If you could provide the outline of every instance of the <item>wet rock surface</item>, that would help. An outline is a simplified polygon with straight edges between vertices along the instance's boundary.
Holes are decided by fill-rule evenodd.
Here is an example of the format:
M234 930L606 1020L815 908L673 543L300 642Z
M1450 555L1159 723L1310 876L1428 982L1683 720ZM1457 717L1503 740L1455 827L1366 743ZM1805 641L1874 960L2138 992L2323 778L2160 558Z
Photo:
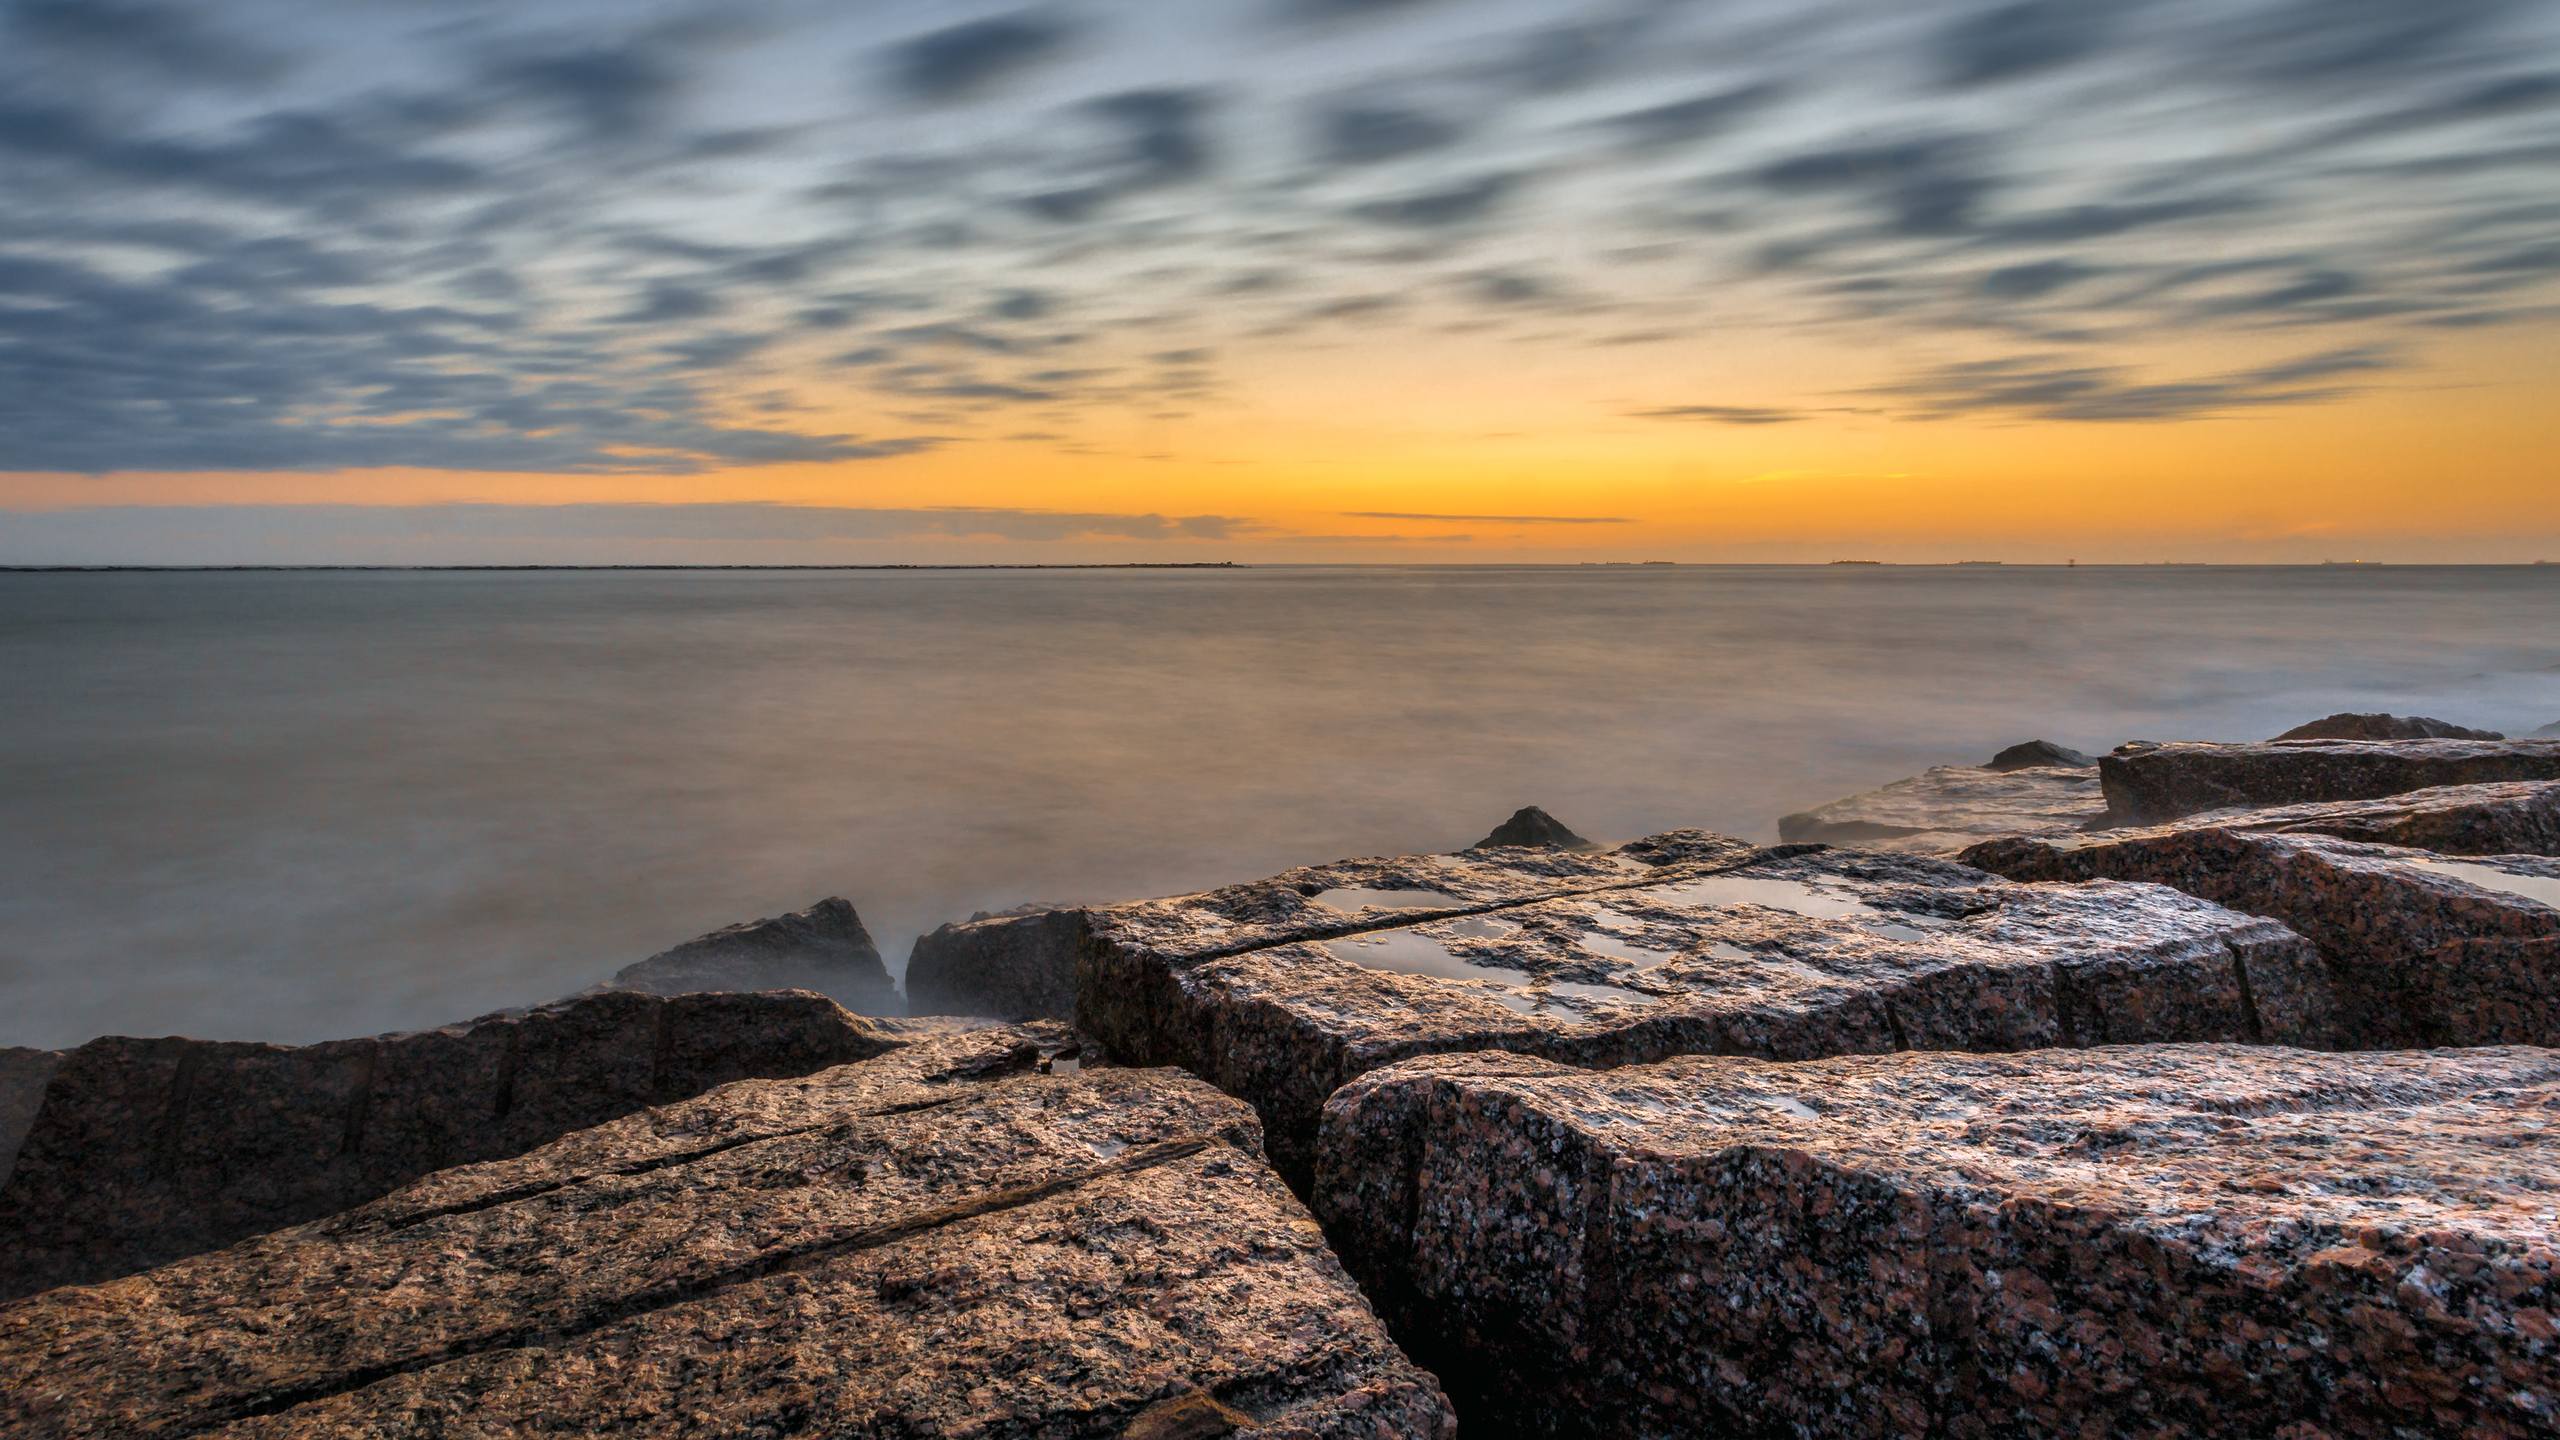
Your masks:
M2560 780L2560 742L2439 739L2383 742L2306 740L2232 746L2197 742L2126 746L2099 761L2110 824L2156 824L2211 810L2378 798L2440 786Z
M2001 772L2042 767L2091 768L2097 764L2096 758L2046 740L2034 740L2006 747L1995 755L1983 768Z
M2125 880L2167 885L2239 911L2280 920L2317 946L2325 961L2338 1008L2338 1042L2361 1049L2445 1045L2560 1044L2560 954L2560 860L2535 856L2445 856L2424 851L2351 842L2313 834L2260 833L2222 829L2171 829L2092 837L2078 845L2024 838L1990 843L1965 853L1966 863L2013 878L2038 881Z
M669 994L720 991L810 990L827 995L857 1014L898 1014L903 1009L876 945L850 901L833 896L795 913L726 927L619 970L606 988Z
M1949 856L1986 838L2020 834L2071 834L2103 820L2107 808L2097 774L2093 769L2043 765L2002 771L1986 767L1946 766L1811 810L1783 816L1778 825L1783 840Z
M1304 1211L1260 1161L1250 1110L1171 1072L1035 1073L1038 1035L986 1030L924 1040L882 1058L791 1081L749 1082L583 1132L521 1158L446 1172L360 1209L99 1287L61 1289L0 1310L0 1430L26 1437L675 1435L1134 1436L1438 1437L1452 1432L1440 1390L1396 1350Z
M983 916L943 926L916 939L905 976L909 1010L916 1014L972 1014L1012 1021L1073 1016L1075 951L1085 929L1081 909L1062 908Z
M1473 1435L2526 1436L2552 1433L2560 1385L2551 1314L2560 1303L2560 1052L2523 1049L2338 1057L2259 1047L2178 1046L1986 1056L1914 1054L1781 1065L1710 1057L1592 1073L1502 1054L1419 1059L1361 1078L1327 1107L1315 1202L1349 1265L1410 1349L1450 1384Z
M1543 847L1580 848L1592 844L1539 807L1529 806L1520 809L1471 848L1480 849L1495 847Z
M2174 829L2220 828L2330 835L2349 840L2430 850L2453 855L2531 854L2560 856L2560 782L2517 782L2502 784L2440 787L2377 799L2207 812L2174 822ZM2113 830L2102 838L2113 839L2133 833Z
M2417 716L2406 717L2380 713L2341 713L2304 724L2273 738L2280 741L2312 739L2373 740L2444 739L2499 740L2506 738L2502 733L2465 727L2429 717Z
M1612 888L1484 899L1462 914L1439 908L1308 914L1293 884L1095 910L1082 949L1078 1025L1125 1062L1182 1065L1257 1106L1275 1165L1296 1183L1308 1173L1318 1112L1334 1089L1369 1070L1415 1054L1498 1049L1605 1067L1707 1052L1789 1059L1905 1049L2016 1049L2143 1040L2259 1040L2322 1045L2332 1025L2327 977L2310 946L2284 928L2153 886L2019 886L1941 861L1885 854L1764 852L1737 846Z
M434 1030L304 1046L110 1037L61 1053L0 1196L0 1299L118 1276L356 1205L433 1170L520 1153L566 1133L746 1077L796 1075L881 1054L899 1041L814 993L677 995L606 993Z

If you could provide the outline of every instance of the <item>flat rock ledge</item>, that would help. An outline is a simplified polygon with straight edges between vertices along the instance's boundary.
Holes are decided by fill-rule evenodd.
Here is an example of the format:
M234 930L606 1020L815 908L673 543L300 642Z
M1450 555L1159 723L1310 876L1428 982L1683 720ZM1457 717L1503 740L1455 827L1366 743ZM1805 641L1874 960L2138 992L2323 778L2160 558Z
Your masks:
M674 994L714 991L809 990L826 995L858 1014L897 1015L904 1009L873 939L850 901L833 896L800 911L723 928L621 969L603 988Z
M2033 764L2004 770L1987 767L1945 766L1807 811L1785 815L1778 824L1782 840L1948 856L1987 838L2023 834L2073 834L2102 822L2107 808L2097 770L2084 766Z
M1318 1117L1328 1095L1366 1071L1418 1054L1501 1049L1579 1065L1617 1066L1694 1053L1790 1059L1915 1049L2000 1051L2129 1041L2234 1040L2326 1046L2336 1027L2326 972L2309 944L2286 929L2154 885L2023 886L1937 860L1869 853L1757 851L1736 842L1705 859L1612 887L1459 902L1446 890L1412 895L1411 907L1345 913L1339 891L1308 898L1286 883L1093 911L1081 950L1078 1026L1123 1062L1182 1065L1257 1107L1280 1173L1302 1186L1310 1172ZM1421 884L1447 857L1416 857L1402 878Z
M917 940L906 979L912 1013L974 1014L1009 1020L1071 1017L1076 1013L1079 953L1096 914L1138 914L1195 928L1195 950L1246 949L1284 937L1336 933L1375 923L1363 915L1386 908L1414 915L1461 913L1482 906L1640 881L1674 865L1731 860L1754 852L1748 843L1703 831L1676 831L1606 850L1506 847L1444 855L1360 858L1297 868L1274 877L1197 895L1111 906L1008 913L945 926Z
M2507 738L2499 732L2469 728L2431 717L2368 713L2342 712L2295 727L2274 738L2278 740L2328 739L2369 740L2448 739L2497 740Z
M2560 780L2560 741L2435 739L2395 741L2304 740L2231 745L2191 742L2128 745L2099 760L2099 772L2111 824L2151 826L2210 810L2380 798L2438 786Z
M1439 1369L1468 1418L1468 1435L2125 1436L2548 1436L2560 1422L2560 1146L2560 1052L2524 1049L2336 1057L2257 1047L2176 1046L1986 1055L1851 1057L1792 1065L1704 1057L1594 1073L1504 1054L1411 1060L1356 1081L1326 1108L1315 1202L1344 1258L1417 1359Z
M2173 829L2218 828L2329 835L2348 840L2429 850L2452 855L2560 855L2560 781L2436 787L2372 800L2326 802L2262 808L2209 811L2173 822ZM2097 838L2112 839L2132 832L2115 830Z
M428 1031L306 1045L105 1037L60 1055L0 1193L0 1300L110 1278L349 1208L433 1170L520 1153L564 1134L744 1077L798 1075L883 1053L900 1042L817 994L677 995L606 993Z
M1035 1036L980 1031L924 1040L884 1057L799 1080L743 1083L585 1132L517 1159L447 1172L360 1209L99 1287L61 1289L0 1310L0 1431L29 1440L149 1436L265 1437L838 1435L1161 1439L1229 1435L1376 1440L1451 1436L1454 1422L1437 1384L1403 1357L1328 1250L1317 1225L1260 1161L1251 1111L1189 1078L1166 1072L1037 1073Z
M1966 863L2017 879L2043 881L2109 879L2162 884L2240 911L2279 920L2320 948L2338 1005L2339 1043L2354 1048L2514 1044L2560 1045L2560 860L2537 856L2443 856L2425 851L2357 843L2314 834L2258 833L2216 829L2169 829L2100 837L2079 846L2029 839L1994 842L1965 853Z

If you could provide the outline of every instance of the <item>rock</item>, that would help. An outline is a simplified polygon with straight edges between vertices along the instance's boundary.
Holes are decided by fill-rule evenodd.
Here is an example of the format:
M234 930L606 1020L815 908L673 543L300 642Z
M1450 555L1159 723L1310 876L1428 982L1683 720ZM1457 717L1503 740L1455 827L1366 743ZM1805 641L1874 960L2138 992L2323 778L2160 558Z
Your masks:
M1416 1358L1444 1375L1465 1416L1499 1416L1501 1433L1548 1436L1792 1435L1809 1437L2550 1435L2560 1391L2551 1315L2560 1287L2553 1195L2560 1190L2560 1053L2526 1049L2346 1056L2238 1046L2160 1046L1993 1056L1917 1054L1780 1064L1703 1057L1592 1073L1505 1054L1433 1057L1370 1073L1326 1107L1315 1202L1348 1265Z
M1305 1181L1319 1111L1332 1091L1369 1069L1421 1053L1508 1049L1575 1064L1622 1065L1699 1052L1793 1058L1906 1049L2010 1049L2152 1040L2242 1039L2325 1044L2331 1022L2326 978L2310 946L2283 928L2152 886L2017 886L1939 860L1848 852L1755 852L1735 844L1713 858L1604 888L1516 893L1453 909L1327 913L1285 884L1090 911L1080 955L1078 1025L1119 1061L1181 1065L1257 1106L1274 1163L1294 1184Z
M18 1150L41 1105L45 1088L61 1057L59 1052L15 1047L0 1047L0 1184L4 1184L13 1167Z
M0 1196L0 1301L58 1285L96 1282L351 1207L432 1170L516 1154L568 1132L746 1077L795 1075L883 1053L897 1042L820 996L803 993L678 996L606 993L429 1031L302 1046L110 1037L64 1052Z
M833 896L796 913L726 927L621 969L604 988L671 994L719 991L811 990L829 996L856 1013L898 1014L903 1010L874 941L849 901Z
M1994 842L1965 853L1966 863L2025 881L2104 879L2160 883L2240 911L2279 920L2317 946L2326 961L2338 1008L2339 1042L2355 1048L2560 1042L2560 860L2528 856L2441 857L2428 852L2351 842L2318 835L2189 828L2095 837L2078 846L2028 839Z
M2325 739L2330 740L2369 740L2378 741L2428 739L2501 740L2507 737L2497 732L2468 728L2428 717L2405 717L2379 713L2341 713L2304 724L2273 738L2280 741Z
M1009 1021L1073 1016L1075 951L1085 928L1082 910L1060 909L981 917L941 927L915 940L905 978L909 1009L916 1014L948 1013L982 1015Z
M1252 1113L1186 1076L1116 1069L1053 1077L1029 1070L1034 1036L984 1031L936 1039L798 1080L752 1081L576 1134L516 1159L447 1171L357 1210L99 1287L61 1289L0 1310L0 1430L30 1440L182 1434L223 1440L466 1435L1088 1437L1214 1435L1243 1423L1276 1437L1448 1437L1454 1428L1439 1387L1398 1352L1305 1213L1259 1159Z
M1982 767L1948 766L1779 820L1781 839L1794 843L1823 843L1920 854L1951 855L1983 839L2016 834L2069 834L2102 820L2106 806L2095 772L2052 765L2003 771Z
M1588 847L1592 843L1571 830L1539 807L1529 806L1518 810L1506 821L1470 848L1479 849L1498 847L1551 847L1573 849Z
M2374 800L2327 802L2256 809L2210 811L2174 822L2172 829L2217 828L2334 835L2339 838L2461 855L2531 854L2560 856L2560 782L2512 782L2501 784L2438 787ZM2108 839L2135 832L2113 831Z
M2187 742L2124 747L2100 761L2100 774L2111 824L2153 825L2209 810L2377 798L2448 785L2560 780L2560 742L2448 740L2381 742L2303 740L2234 745Z
M2537 737L2560 737L2560 721L2537 728L2532 734Z
M1335 933L1364 925L1363 912L1380 905L1415 914L1459 913L1479 905L1629 882L1656 874L1664 866L1750 854L1748 843L1698 831L1676 831L1601 852L1513 848L1438 856L1354 859L1292 870L1274 878L1210 893L1120 907L1170 917L1178 906L1187 923L1200 924L1199 949L1249 948L1281 935ZM1075 1013L1078 954L1089 928L1089 909L1072 909L985 918L943 927L918 940L906 975L910 1007L918 1013L943 1010L1009 1019L1070 1017ZM1329 895L1349 909L1318 902Z
M2000 772L2043 767L2090 768L2097 764L2096 758L2046 740L2033 740L2007 747L1996 754L1983 768Z

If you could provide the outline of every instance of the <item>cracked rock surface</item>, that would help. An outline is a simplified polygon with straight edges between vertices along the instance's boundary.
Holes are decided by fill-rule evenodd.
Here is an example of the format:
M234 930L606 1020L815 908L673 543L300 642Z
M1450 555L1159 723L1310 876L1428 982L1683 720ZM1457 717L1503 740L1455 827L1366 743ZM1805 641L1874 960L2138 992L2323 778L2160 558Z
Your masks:
M1309 1174L1318 1113L1333 1091L1366 1071L1418 1054L1500 1049L1600 1067L1688 1054L1733 1054L1788 1059L1912 1049L2008 1050L2142 1040L2243 1040L2326 1045L2334 1024L2327 977L2312 947L2286 929L2154 885L2018 886L1944 861L1854 852L1756 852L1737 846L1717 859L1672 867L1642 882L1564 894L1487 898L1454 915L1445 907L1304 915L1296 888L1279 885L1268 907L1239 905L1257 886L1093 912L1084 946L1078 1026L1126 1062L1181 1065L1256 1105L1275 1165L1297 1185Z
M2451 856L2309 835L2215 829L2167 829L2097 837L2077 846L2027 839L1988 843L1966 853L1967 864L2023 880L2072 881L2102 878L2163 884L2243 912L2278 919L2319 947L2336 1000L2340 1043L2357 1048L2452 1045L2560 1044L2560 859L2523 855Z
M98 1287L61 1289L0 1309L0 1428L15 1437L682 1435L1114 1436L1447 1437L1453 1425L1439 1388L1396 1350L1304 1211L1260 1161L1251 1111L1183 1075L1123 1070L1037 1074L1038 1036L982 1030L921 1040L881 1058L796 1080L745 1082L571 1136L530 1156L447 1172L349 1213Z
M2100 760L2099 771L2112 824L2153 825L2210 810L2377 798L2441 786L2560 780L2560 741L2423 739L2398 741L2304 740L2231 745L2196 742L2126 746Z
M0 1195L0 1299L118 1276L356 1205L432 1170L519 1153L566 1133L746 1077L799 1074L880 1054L899 1040L813 993L677 995L603 993L433 1030L301 1046L112 1036L60 1053Z
M1415 1059L1357 1080L1326 1108L1315 1200L1343 1255L1419 1360L1440 1370L1477 1436L1801 1435L2426 1436L2527 1437L2560 1427L2560 1147L2560 1052L2526 1049L2345 1056L2221 1045L1839 1058L1794 1065L1709 1057L1592 1073L1507 1054Z
M2174 822L2176 828L2228 828L2289 833L2326 834L2350 840L2430 850L2453 855L2531 854L2560 856L2560 780L2438 787L2369 800L2324 802L2253 809L2209 811ZM2118 830L2103 837L2112 840L2130 833Z

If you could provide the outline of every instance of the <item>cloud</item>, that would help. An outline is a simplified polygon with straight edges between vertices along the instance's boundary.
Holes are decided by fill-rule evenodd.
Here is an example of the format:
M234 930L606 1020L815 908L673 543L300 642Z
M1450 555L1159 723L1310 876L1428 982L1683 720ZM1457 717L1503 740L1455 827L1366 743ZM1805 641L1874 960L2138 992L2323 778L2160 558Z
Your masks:
M1974 415L2092 423L2171 422L2208 418L2242 410L2320 403L2354 392L2353 378L2393 369L2400 363L2394 353L2369 346L2316 353L2259 368L2201 378L2162 382L2140 380L2122 366L2059 364L2047 357L2015 357L1948 365L1865 392L1905 403L1914 418L1935 419Z
M1456 144L1462 133L1455 125L1431 113L1407 106L1358 101L1329 104L1317 112L1314 123L1317 159L1334 166L1367 165L1440 149Z
M2113 27L2136 5L2126 0L2094 4L2084 0L2021 0L1980 10L1949 25L1938 38L1938 57L1947 83L1961 88L2023 77L2084 59L2098 53Z
M1720 405L1682 405L1629 412L1633 418L1679 421L1691 421L1730 425L1755 426L1795 423L1809 418L1805 412L1781 408Z
M1444 522L1571 526L1632 524L1636 521L1630 517L1467 514L1378 511L1339 512L1347 518Z
M1672 102L1621 112L1596 123L1632 149L1649 150L1688 144L1726 132L1784 96L1790 87L1779 83L1764 81Z
M196 84L249 85L274 81L290 67L286 55L205 21L210 10L133 0L18 0L0 9L0 32L34 44L146 69L163 78Z
M1961 232L1970 226L1980 206L1996 187L1992 178L1978 168L1979 142L1962 137L1927 137L1872 143L1854 143L1800 153L1764 166L1755 175L1761 186L1785 194L1839 194L1866 200L1882 211L1890 228L1908 235L1940 235Z
M1057 15L1039 11L1026 11L954 25L906 41L886 51L887 67L894 84L909 97L931 102L950 102L979 97L1002 82L1059 57L1068 48L1076 28Z
M1519 188L1523 177L1515 173L1491 173L1448 185L1354 205L1353 213L1365 219L1398 227L1429 229L1463 226L1486 219Z

